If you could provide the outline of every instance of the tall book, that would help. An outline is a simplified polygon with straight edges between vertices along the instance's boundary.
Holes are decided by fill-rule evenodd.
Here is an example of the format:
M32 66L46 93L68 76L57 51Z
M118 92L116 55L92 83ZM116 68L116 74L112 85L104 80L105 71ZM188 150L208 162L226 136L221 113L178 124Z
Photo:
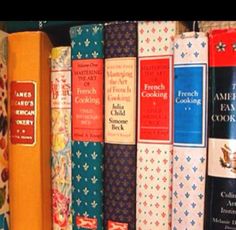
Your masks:
M181 23L173 21L143 21L138 23L138 80L138 122L137 143L137 186L136 199L137 229L141 230L160 229L165 230L170 229L171 223L171 209L172 163L172 146L173 140L172 136L173 124L173 104L172 100L173 90L173 57L174 37L176 34L185 30L185 26Z
M236 134L236 64L236 30L234 29L214 30L209 34L209 110L208 125L209 129L208 152L208 166L206 192L206 206L205 229L210 230L232 229L236 229L236 223L235 219L236 213Z
M8 95L10 99L9 112L10 133L9 140L9 163L10 179L9 183L10 193L10 216L11 230L52 230L51 211L51 192L50 137L50 64L49 58L52 47L51 43L46 34L41 32L21 32L10 34L8 38L8 63L9 91Z
M71 191L71 48L67 46L57 47L52 49L51 56L51 146L52 168L51 167L52 184L53 230L72 230L71 215L71 206L72 202Z
M137 184L136 201L137 213L136 217L137 225L137 229L141 230L158 229L170 229L171 223L171 216L172 154L172 146L173 140L172 136L173 126L172 122L173 106L172 100L173 92L173 55L174 37L177 33L182 32L185 28L184 24L173 21L142 21L138 23L138 64L139 72L138 79L139 83L138 92L138 125L137 136L138 140L137 155Z
M1 94L0 101L0 174L1 172L0 181L0 229L7 230L9 227L9 204L8 181L9 176L8 164L8 150L7 146L8 144L8 140L7 135L8 137L7 106L8 99L7 96L7 42L7 38L8 34L0 30L0 96Z
M207 92L208 70L208 39L205 33L187 32L177 36L175 39L174 52L174 140L173 163L173 183L172 212L172 229L176 230L189 229L187 230L203 229L204 223L204 211L206 172L207 140L206 129L207 131Z
M103 229L103 145L103 104L103 91L104 77L103 70L104 66L103 37L103 24L92 24L90 25L83 25L70 28L70 32L72 51L72 140L72 184L73 188L72 192L73 230L82 229Z
M136 192L136 90L137 72L136 68L137 60L137 23L133 22L113 22L105 25L105 115L105 175L104 188L105 192L104 197L104 228L110 230L114 229L131 230L135 230L136 214L135 216Z

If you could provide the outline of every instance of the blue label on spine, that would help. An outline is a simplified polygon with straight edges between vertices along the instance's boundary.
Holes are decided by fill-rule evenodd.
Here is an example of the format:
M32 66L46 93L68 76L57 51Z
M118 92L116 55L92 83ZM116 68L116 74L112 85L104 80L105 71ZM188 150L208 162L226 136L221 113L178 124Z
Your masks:
M174 107L174 141L175 145L186 146L205 146L205 99L206 97L205 92L206 70L206 65L202 64L193 64L191 65L175 65L175 80L174 84L175 88Z

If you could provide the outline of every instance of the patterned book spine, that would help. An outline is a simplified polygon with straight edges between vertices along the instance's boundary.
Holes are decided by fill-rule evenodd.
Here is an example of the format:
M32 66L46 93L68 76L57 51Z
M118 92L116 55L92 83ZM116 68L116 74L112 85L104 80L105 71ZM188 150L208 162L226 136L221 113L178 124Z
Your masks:
M208 39L204 33L187 32L177 36L175 40L174 51L174 71L175 75L174 82L174 140L173 163L173 186L172 209L172 230L181 230L185 229L192 230L203 230L204 222L204 206L205 194L206 160L207 151L206 148L206 129L207 93L208 67Z
M174 37L178 30L179 23L172 21L156 21L150 22L147 21L138 23L139 80L138 99L138 140L137 163L137 212L137 230L143 230L158 229L169 230L171 226L171 199L172 161L172 132L173 128L172 119L173 101L172 103L173 85L173 55Z
M51 130L51 143L52 165L52 191L53 213L53 230L72 230L71 215L71 144L71 47L57 47L52 49L51 58Z
M216 30L211 32L209 36L209 110L208 125L209 129L208 152L208 168L206 196L206 206L205 229L210 230L232 229L236 229L236 151L236 65L236 29L231 29L229 30Z
M104 223L106 229L111 230L115 229L130 230L135 230L135 224L136 176L136 83L137 27L137 23L133 22L115 22L106 24L105 29L105 106L105 175L104 188L105 192Z
M72 195L73 229L94 229L103 230L103 144L103 89L104 77L103 70L104 64L103 41L103 24L92 24L73 27L70 30L72 53L72 140L72 189L73 187Z
M7 128L7 57L7 33L0 31L0 96L1 94L0 101L1 104L0 109L0 164L0 171L1 175L0 180L0 230L8 230L9 226L9 219L8 215L9 215L8 182L8 160L7 137L8 133Z

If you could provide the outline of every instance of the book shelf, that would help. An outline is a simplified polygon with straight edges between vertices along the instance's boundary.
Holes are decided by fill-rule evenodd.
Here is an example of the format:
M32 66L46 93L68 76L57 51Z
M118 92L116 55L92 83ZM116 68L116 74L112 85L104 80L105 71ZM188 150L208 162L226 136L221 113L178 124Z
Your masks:
M198 88L195 86L203 87L205 89L201 91L200 89L201 95L204 95L199 101L207 100L205 95L207 95L208 89L206 86L208 81L208 69L209 69L209 74L211 66L208 68L208 59L218 55L218 53L211 54L211 57L208 50L208 41L211 41L211 33L194 33L199 31L199 24L192 21L186 21L183 23L187 26L184 27L186 30L191 31L194 30L195 32L186 32L187 33L177 32L176 34L173 31L177 30L178 26L174 26L171 23L174 24L175 22L164 21L164 22L150 22L148 26L148 22L146 23L144 22L132 23L129 22L125 24L135 24L135 30L130 30L127 25L124 26L122 23L109 23L104 26L103 24L109 21L0 21L0 28L8 33L23 32L23 31L42 31L45 32L51 40L53 47L56 47L54 53L55 57L59 57L58 46L67 46L68 51L70 49L71 50L66 52L69 58L66 59L69 60L68 63L72 64L68 70L71 75L71 77L68 75L73 84L72 85L72 95L76 95L74 93L76 89L78 92L78 97L84 97L79 89L79 79L86 79L86 81L89 81L86 79L89 68L85 63L90 63L90 66L93 66L95 69L94 72L97 70L94 66L97 66L96 61L100 61L100 71L98 71L100 75L97 76L93 75L94 79L107 80L110 74L111 76L119 76L121 69L124 68L135 70L126 76L130 75L133 82L126 83L126 85L131 85L137 80L138 86L136 90L138 90L137 94L137 102L136 97L133 104L135 108L136 105L137 113L135 109L132 110L138 117L136 121L135 116L132 116L134 118L132 120L138 122L126 132L135 132L137 126L137 133L133 135L134 142L127 143L124 140L121 140L120 143L115 143L120 141L115 140L111 134L109 139L105 136L105 140L102 137L100 141L88 139L88 140L77 140L72 138L72 159L73 163L76 162L76 166L81 163L77 161L81 157L76 154L80 151L84 153L84 163L87 159L87 155L90 155L96 158L96 155L101 156L101 159L103 158L103 152L105 156L105 161L112 156L106 166L106 163L104 163L104 168L108 172L103 179L100 179L100 183L105 178L106 184L113 184L113 181L110 182L110 175L113 174L116 182L120 175L120 169L122 169L123 163L119 166L119 157L122 158L123 151L124 153L127 153L127 157L129 153L132 158L126 160L123 159L123 162L128 162L133 160L133 165L131 167L134 171L132 175L133 176L127 184L131 185L132 182L136 180L134 178L136 177L137 180L137 184L133 186L130 193L134 196L127 200L133 200L134 202L130 205L133 217L131 219L135 219L135 211L136 211L136 218L138 216L140 222L140 228L141 230L144 221L152 226L156 217L154 219L148 220L146 213L154 213L157 212L157 207L159 204L157 203L155 207L151 210L151 208L149 210L147 206L147 210L141 203L146 203L145 198L140 198L140 207L135 204L135 200L139 195L142 196L142 193L145 194L146 191L144 191L144 183L147 183L145 185L148 188L149 184L153 183L150 181L150 183L141 178L139 182L136 176L136 174L140 176L140 178L143 176L161 181L164 178L166 180L172 178L172 163L170 164L170 167L163 170L165 172L162 179L162 174L152 174L151 172L150 175L147 172L141 171L145 168L147 169L153 167L152 170L154 172L159 166L151 166L155 160L151 159L151 152L156 153L158 150L159 154L161 151L163 156L168 153L169 159L172 159L171 157L174 156L173 159L175 167L173 167L173 174L175 178L173 180L172 184L174 185L173 193L170 192L170 197L175 194L176 198L170 199L167 197L168 201L172 199L171 203L174 204L176 208L179 205L179 199L182 199L184 204L186 202L186 210L182 210L183 213L177 215L173 214L175 212L180 213L180 209L170 209L171 204L165 203L157 197L155 202L160 202L161 206L163 206L162 220L164 224L168 222L168 225L171 225L171 215L177 217L173 220L172 218L172 226L175 226L176 223L178 224L176 226L183 227L183 224L179 221L182 217L185 218L186 222L191 223L193 225L196 223L193 220L195 218L195 221L198 217L192 217L196 215L196 209L187 212L187 205L191 204L186 200L192 194L189 192L191 189L195 191L192 191L193 196L191 198L195 196L196 199L196 192L195 193L196 185L193 185L191 179L189 183L185 181L183 184L182 181L195 175L199 178L193 181L201 180L205 187L206 156L208 153L206 149L206 144L208 136L206 137L205 128L207 126L206 120L203 121L202 124L205 124L200 127L204 127L194 133L201 133L200 136L202 135L202 139L204 143L201 147L204 147L205 149L201 152L197 148L194 150L190 148L196 146L191 146L193 137L189 135L191 140L189 141L190 145L186 144L185 147L180 145L187 141L180 135L183 139L179 139L179 141L171 136L168 140L170 145L170 149L164 149L163 145L162 147L153 145L153 144L161 145L164 144L166 146L166 143L161 143L160 140L163 140L160 138L160 140L157 137L148 137L143 139L142 143L139 124L141 111L140 98L142 94L141 88L149 87L149 90L152 90L154 87L157 91L162 87L161 90L165 91L167 87L162 84L165 84L170 88L174 86L174 89L178 89L179 86L179 92L185 92L181 94L184 98L187 93L191 96L190 94L194 92L195 97L198 97ZM184 130L185 135L192 132L191 127L188 125L195 122L196 120L192 119L193 116L202 116L203 113L205 114L207 102L201 102L204 105L200 107L205 111L201 112L202 110L199 109L199 115L196 115L196 113L188 115L186 115L187 113L181 113L181 111L187 110L187 107L185 107L188 102L183 102L184 105L181 105L182 107L179 107L179 113L178 115L176 115L178 105L175 104L172 106L172 101L170 107L168 103L167 108L173 109L173 120L171 116L169 124L172 127L172 122L176 124L179 122L180 131L183 131L183 127L187 126L186 130ZM110 208L109 215L104 211L104 222L115 226L117 223L122 222L122 226L125 228L127 223L129 224L129 230L135 229L135 220L128 221L123 217L117 220L113 220L113 214L118 205L112 205L115 206L114 210ZM106 101L106 95L108 92L112 92L114 96L114 92L111 90L112 86L110 86L110 90L107 90L109 88L109 82L104 84L100 82L100 86L104 86L102 93L105 95L105 107L109 114L114 115L110 112L112 109L119 109L121 111L124 108L119 105L122 104L122 101L117 103L117 106L114 104L114 101ZM167 109L163 109L164 106L160 102L158 106L161 107L157 110L156 101L153 102L153 112L151 106L142 110L147 113L152 113L152 118L156 116L155 111L161 111L161 109L167 111ZM96 37L97 40L91 40L94 31L94 28L91 27L97 27L97 25L89 25L101 23L101 36ZM111 185L108 191L105 185L105 194L112 194L106 203L107 207L111 207L111 204L116 193L116 191L112 194L111 189L113 189ZM73 222L75 226L75 218L79 217L79 219L76 219L77 222L85 222L87 221L82 214L75 213ZM202 216L204 216L204 211L201 205L200 211L197 213L200 219L198 226L202 226L204 221ZM166 199L166 188L168 188L168 191L171 191L171 186L162 186L165 191L163 193L159 192L160 197L164 197L163 200ZM119 50L135 50L134 53L129 53L129 52L121 55L120 52L114 52L118 46ZM221 51L225 51L225 46L222 46L221 42L220 45L214 44L212 49L214 48L214 51L218 52L214 47L215 47ZM189 77L193 77L192 80L197 74L199 78L199 82L193 84ZM94 50L86 50L87 44L96 44ZM139 79L144 79L146 80L150 78L152 82L144 84L145 87L142 86L142 84L139 83L143 81ZM150 122L150 127L158 133L159 127ZM227 48L232 46L233 51L236 51L234 41L230 41L231 43L227 44ZM199 161L202 161L202 169L200 170L202 174L195 173L199 167ZM230 65L227 62L228 67L234 68L235 59L233 57ZM106 124L107 121L110 121L110 119L107 119L108 116L106 113L105 116L105 127L109 127L109 122ZM93 224L97 224L97 220L94 213L89 221L93 222L96 219L96 221ZM98 48L97 44L100 44L101 46L99 51L103 50L101 56L98 55L99 52L95 52ZM126 63L122 65L111 61L117 61L118 58L121 58L120 61L124 61ZM202 194L200 194L199 199L202 199L203 196L205 200L204 192L205 188L201 187ZM177 81L180 80L180 77L186 77L189 82L182 80L182 82L177 84ZM150 198L150 204L153 196L152 191L148 191L149 194L145 196ZM170 94L172 99L172 95L174 99L173 102L175 103L176 90L172 90L173 93ZM49 51L46 56L47 58L42 58L42 60L48 60L49 56L53 59L52 57L53 52L49 55ZM88 154L87 142L91 144L91 153ZM171 79L171 83L163 83L165 81L159 78ZM165 165L167 160L165 159L162 160L161 156L158 156L159 163L163 161ZM11 54L16 53L18 54L22 52L22 50L19 51L15 49L12 49L13 51ZM221 164L224 166L230 168L226 163L228 162L222 160ZM188 183L189 188L187 192L182 189ZM122 175L122 180L119 181L118 184L121 185L126 175ZM168 132L171 133L173 129L177 130L177 127L171 128L171 131L169 129L165 127L164 128L168 129ZM80 179L77 178L80 173L77 176L74 176L74 180L76 180L75 185ZM119 170L117 170L117 175L114 172L117 164L119 166ZM28 50L37 50L37 48L29 46ZM100 163L92 168L99 168L103 163ZM15 39L15 44L20 43L21 39ZM76 200L77 203L79 199L79 192L78 193L76 199L72 199L73 201ZM100 143L102 145L96 146L93 142L102 142ZM139 163L139 168L137 163L141 159L144 163L143 165ZM159 69L164 68L159 72L154 69L158 66ZM163 220L166 214L170 221ZM144 162L142 156L144 155L144 152L147 154ZM193 218L191 221L185 217L190 213L189 218ZM89 132L87 132L85 127L83 131L87 136ZM85 116L81 113L80 119L83 120ZM193 166L192 159L195 159L196 165ZM150 98L148 98L146 104L152 103L150 101ZM102 219L98 221L101 226L103 223ZM81 35L82 31L88 31L83 33L86 33L86 35ZM128 106L128 109L124 110L126 114L131 105ZM159 182L156 183L155 188L159 187ZM40 56L41 54L31 59L37 60L37 57ZM130 63L127 61L127 53L129 57ZM97 84L98 87L99 81L96 80L94 84ZM169 69L166 75L162 74L165 73L166 69ZM95 52L95 56L88 56ZM18 63L23 62L20 57ZM174 67L173 72L169 71L171 68ZM130 88L129 88L130 92L136 91ZM176 116L179 116L179 121L177 122ZM140 75L143 67L143 76ZM202 79L204 78L204 84L201 84ZM135 135L140 135L136 140ZM132 145L130 149L128 149L128 145ZM215 146L211 148L214 150L217 148ZM117 159L117 153L121 154ZM109 173L107 169L111 165ZM118 199L118 204L120 203L121 198ZM190 104L188 108L190 111L193 107L190 108ZM124 206L126 203L129 205L128 202L124 201ZM194 59L194 56L197 58L201 57L200 59ZM209 79L209 85L212 84L214 86ZM88 167L87 162L86 162L85 168ZM201 67L204 61L204 68ZM107 69L115 72L108 72ZM24 73L18 76L25 76ZM211 99L209 104L214 102ZM186 149L186 146L190 146L189 149ZM99 56L100 60L95 60ZM47 80L49 81L49 74L48 74ZM164 210L164 208L168 208L168 211ZM96 32L100 29L95 28ZM15 36L15 34L9 36L9 37ZM209 87L209 93L212 89ZM37 117L43 117L43 114ZM177 181L178 173L180 175ZM116 46L113 42L115 39ZM63 63L60 58L59 62ZM118 25L118 29L114 29ZM124 34L128 34L127 38ZM226 38L228 38L228 34L226 34ZM43 50L45 51L44 47L39 53ZM218 59L221 60L226 61L221 58ZM25 71L28 67L24 67ZM50 83L44 85L49 86ZM166 172L170 172L168 176ZM98 179L94 176L94 180ZM139 185L140 191L137 188ZM181 49L177 50L179 46ZM183 119L188 117L190 119ZM219 64L220 68L222 63ZM94 70L90 71L91 74ZM111 83L114 79L110 80ZM28 43L31 43L30 39ZM174 41L174 47L172 42ZM59 47L59 51L62 47ZM193 71L195 65L195 71ZM84 73L78 73L79 71ZM85 71L82 71L83 67ZM49 91L50 87L47 87ZM95 90L95 94L98 92ZM100 95L101 99L103 95ZM156 97L162 97L162 96L156 96ZM73 97L69 100L73 100ZM110 109L108 105L110 103ZM71 117L77 117L75 115ZM174 146L172 153L172 147ZM200 158L198 160L196 156ZM87 179L87 175L84 176ZM178 198L177 194L180 194ZM203 204L203 200L200 203ZM86 202L86 204L92 202ZM194 203L192 203L195 209ZM73 209L72 213L76 209ZM204 53L203 57L201 54ZM214 69L216 66L213 65ZM161 175L160 179L158 176ZM210 208L211 204L208 205ZM121 45L121 40L123 45ZM36 43L41 45L41 43ZM107 44L109 44L109 49ZM126 60L123 59L122 58L126 58ZM15 68L10 68L11 70ZM68 117L70 117L70 112ZM149 119L151 115L149 114ZM106 133L106 128L104 132ZM74 153L73 153L73 148L74 148ZM73 159L73 154L75 158ZM151 162L149 166L149 161ZM139 169L135 171L134 169ZM178 186L181 185L179 189ZM209 189L208 194L211 189ZM22 189L17 191L22 191ZM20 213L15 211L15 213ZM134 226L130 228L131 225ZM158 52L155 53L155 50ZM31 75L34 75L34 72ZM223 75L225 72L222 72ZM62 83L63 86L65 83ZM90 88L93 87L90 85ZM104 104L101 107L103 108ZM182 114L182 117L179 114ZM146 153L149 151L149 154ZM57 167L60 168L60 165ZM107 198L104 198L105 201ZM93 202L93 205L96 204ZM175 230L177 227L174 227ZM74 27L72 29L69 28ZM25 47L25 45L21 47ZM109 50L111 48L112 51ZM72 56L70 52L72 52ZM166 56L170 58L166 58ZM95 60L95 64L93 63ZM162 61L166 61L162 63ZM140 70L136 72L136 70ZM179 77L178 80L176 78ZM236 84L234 83L234 87ZM124 93L126 93L124 89ZM155 98L153 100L157 100ZM79 107L79 103L77 105ZM94 126L92 125L94 130ZM150 131L150 133L154 131ZM175 132L173 136L175 136ZM105 144L103 145L103 141ZM222 153L220 151L217 152ZM221 157L217 157L217 159ZM192 157L196 157L196 159ZM184 171L184 169L188 169ZM127 172L129 168L127 168ZM137 214L139 212L139 216ZM168 53L167 50L170 52ZM211 50L212 53L214 52ZM91 76L88 77L89 79ZM104 146L106 147L103 149ZM102 203L103 201L99 202ZM103 121L103 118L101 119ZM100 135L103 136L103 134ZM187 160L188 162L185 162ZM216 203L218 198L216 200Z

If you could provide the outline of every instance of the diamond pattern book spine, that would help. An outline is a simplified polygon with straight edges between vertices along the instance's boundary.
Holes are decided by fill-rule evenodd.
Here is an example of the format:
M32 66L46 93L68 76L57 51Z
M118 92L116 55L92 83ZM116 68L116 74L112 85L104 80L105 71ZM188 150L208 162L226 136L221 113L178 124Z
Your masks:
M158 229L167 230L171 229L171 204L172 182L172 146L173 141L172 134L173 126L172 122L173 104L172 100L173 90L173 56L174 36L185 28L180 22L172 21L142 21L138 23L138 116L137 147L137 183L136 200L137 230L149 230Z

